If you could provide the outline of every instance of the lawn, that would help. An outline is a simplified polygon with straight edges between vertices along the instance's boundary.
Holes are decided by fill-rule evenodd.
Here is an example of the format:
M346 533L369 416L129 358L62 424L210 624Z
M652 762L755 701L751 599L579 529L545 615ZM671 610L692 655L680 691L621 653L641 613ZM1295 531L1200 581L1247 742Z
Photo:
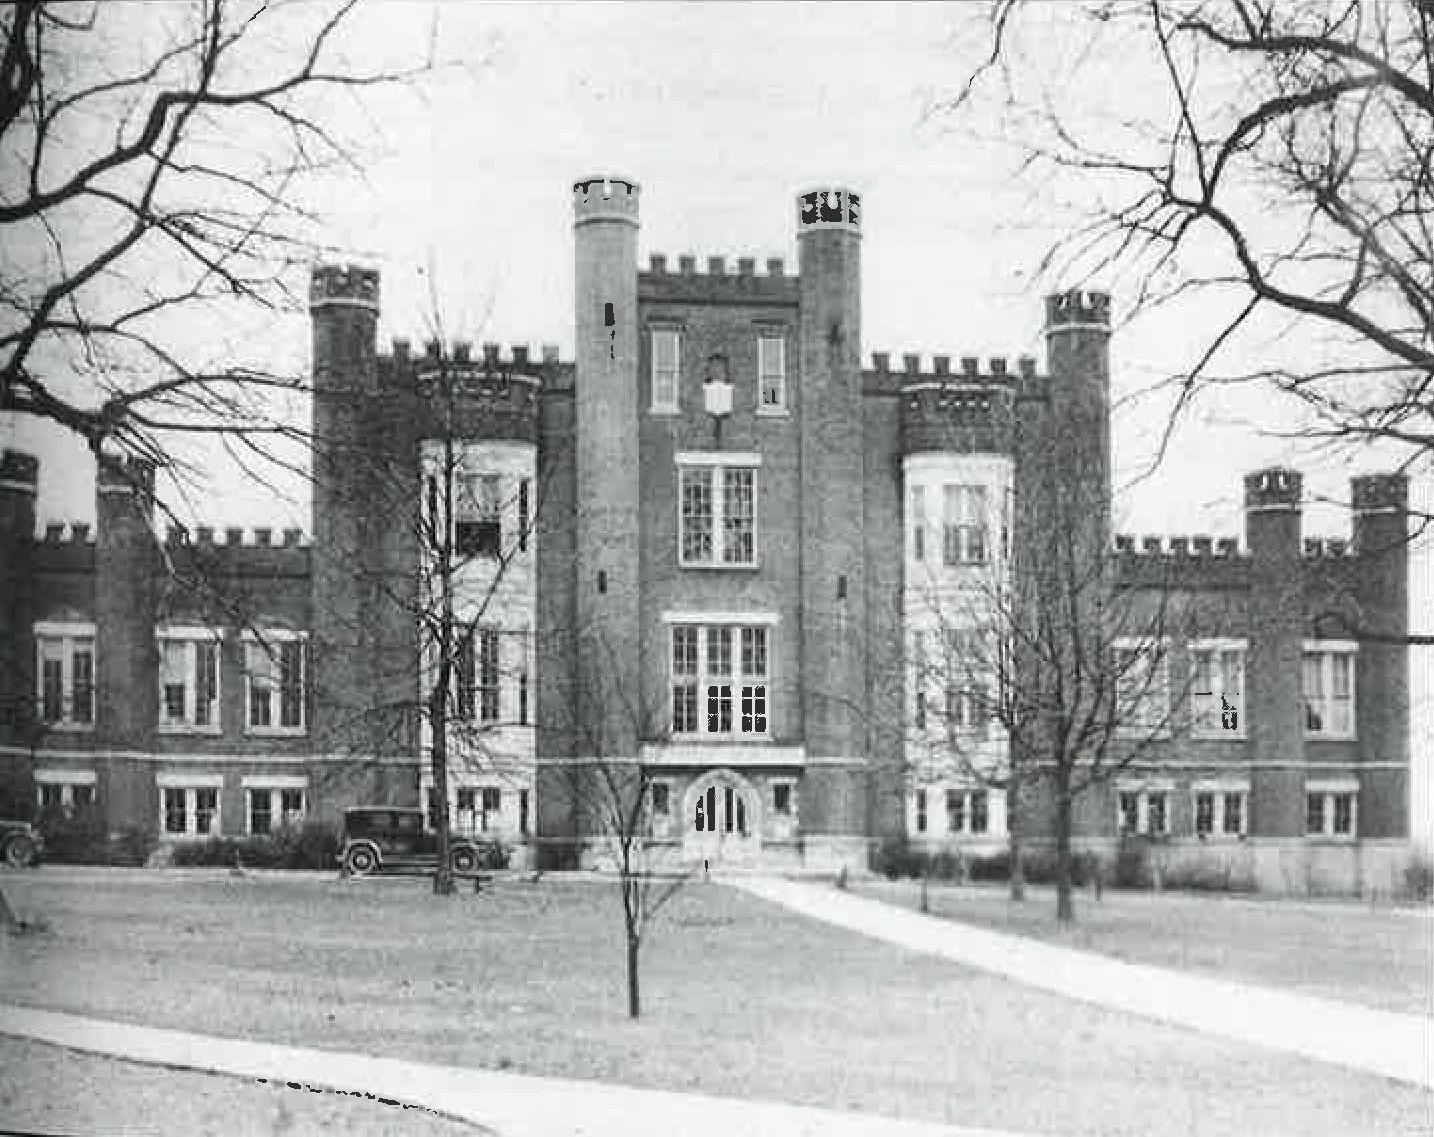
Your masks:
M1427 911L1313 903L1106 890L1099 902L1086 890L1076 896L1076 924L1064 927L1056 922L1053 889L1031 889L1025 903L1011 904L1003 888L933 886L929 890L930 913L979 926L1102 953L1131 962L1172 968L1277 987L1400 1012L1434 1014L1434 921ZM851 891L911 908L919 907L920 884L915 881L854 881Z
M0 880L21 914L44 914L51 931L0 943L0 1000L155 1025L413 1059L860 1110L962 1124L1057 1134L1423 1133L1434 1123L1434 1096L1406 1086L1094 1008L808 921L715 883L690 885L665 911L644 953L645 1015L634 1025L624 1015L620 919L613 885L546 879L538 884L511 882L437 901L421 879L335 880L46 868Z
M396 1132L417 1137L474 1137L485 1132L478 1127L418 1109L216 1075L146 1066L19 1040L0 1038L0 1124L5 1132L72 1134L183 1134L187 1137L234 1137L239 1134L332 1133L355 1137L386 1137Z

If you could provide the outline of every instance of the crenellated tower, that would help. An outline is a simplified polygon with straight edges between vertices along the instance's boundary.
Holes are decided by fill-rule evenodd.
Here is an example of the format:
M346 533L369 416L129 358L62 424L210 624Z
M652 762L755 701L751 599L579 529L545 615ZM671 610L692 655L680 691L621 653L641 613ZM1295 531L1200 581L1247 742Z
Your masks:
M639 557L637 246L640 189L636 181L614 176L595 176L577 180L573 186L575 264L576 570L577 707L576 745L582 755L621 757L636 755L640 727L635 710L640 704Z
M800 276L798 348L800 355L799 469L801 492L800 553L802 731L808 756L827 761L808 768L804 802L808 849L828 841L836 857L866 833L865 777L867 714L865 675L867 594L863 489L866 475L862 400L860 292L861 198L853 189L830 187L803 193L797 199Z

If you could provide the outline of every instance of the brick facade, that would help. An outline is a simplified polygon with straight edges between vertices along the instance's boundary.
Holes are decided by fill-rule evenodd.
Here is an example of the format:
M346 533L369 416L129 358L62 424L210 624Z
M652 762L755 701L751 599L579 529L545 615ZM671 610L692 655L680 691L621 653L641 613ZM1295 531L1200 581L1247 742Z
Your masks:
M912 642L922 632L917 567L938 565L941 589L960 591L973 563L1019 565L1042 538L1041 494L1072 493L1081 505L1074 545L1103 552L1120 586L1177 600L1185 619L1168 656L1172 675L1212 659L1242 675L1239 730L1211 733L1180 707L1166 738L1074 803L1077 847L1114 857L1123 817L1150 830L1153 860L1163 872L1208 870L1275 891L1386 889L1408 839L1408 650L1393 641L1407 630L1406 483L1397 474L1354 478L1352 538L1325 542L1302 535L1298 472L1263 469L1245 478L1245 538L1134 538L1110 534L1109 297L1073 291L1047 300L1047 363L906 358L861 360L861 194L827 187L797 199L798 271L750 259L638 263L639 187L601 176L574 184L576 359L487 345L377 345L381 282L375 270L322 266L312 277L314 478L312 533L155 532L152 469L106 458L97 481L97 529L35 529L36 462L9 450L0 464L1 787L9 810L33 812L46 786L91 784L107 825L179 838L247 831L255 793L301 788L306 815L329 821L347 804L422 801L424 728L410 709L426 692L416 620L430 565L416 535L433 506L436 441L449 437L466 492L497 494L489 509L499 556L460 575L458 607L495 633L493 695L474 740L451 742L450 809L527 850L588 848L570 787L572 764L592 759L644 765L661 788L652 841L672 857L815 871L861 865L884 839L991 854L1005 846L1006 803L941 761L914 776ZM1018 807L1029 842L1048 843L1054 801L1041 789ZM1354 642L1351 626L1383 636Z

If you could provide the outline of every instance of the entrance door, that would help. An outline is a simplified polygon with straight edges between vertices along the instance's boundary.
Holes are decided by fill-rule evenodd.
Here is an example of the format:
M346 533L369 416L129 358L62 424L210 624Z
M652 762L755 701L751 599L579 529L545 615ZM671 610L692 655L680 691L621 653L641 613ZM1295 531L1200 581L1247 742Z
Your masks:
M758 807L755 793L745 780L729 773L700 779L686 795L687 814L685 821L684 851L689 861L703 860L714 866L749 861L755 857L760 847Z

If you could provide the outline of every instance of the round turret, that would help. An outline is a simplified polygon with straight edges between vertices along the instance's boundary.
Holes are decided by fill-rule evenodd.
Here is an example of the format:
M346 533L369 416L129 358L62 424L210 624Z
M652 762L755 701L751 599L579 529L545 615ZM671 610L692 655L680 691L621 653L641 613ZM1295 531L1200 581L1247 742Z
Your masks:
M595 175L579 179L573 183L574 213L574 226L597 221L615 221L638 225L640 186L635 181L619 176Z

